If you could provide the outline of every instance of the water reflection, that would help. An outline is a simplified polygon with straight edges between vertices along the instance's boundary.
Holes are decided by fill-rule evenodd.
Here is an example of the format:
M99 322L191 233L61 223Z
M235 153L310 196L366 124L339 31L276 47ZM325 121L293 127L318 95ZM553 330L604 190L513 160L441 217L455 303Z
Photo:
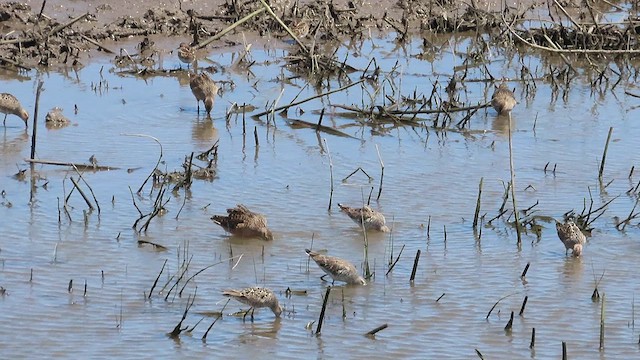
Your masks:
M199 116L196 121L193 122L191 134L192 134L192 138L198 145L205 146L212 146L219 137L218 130L214 125L212 117L201 117Z

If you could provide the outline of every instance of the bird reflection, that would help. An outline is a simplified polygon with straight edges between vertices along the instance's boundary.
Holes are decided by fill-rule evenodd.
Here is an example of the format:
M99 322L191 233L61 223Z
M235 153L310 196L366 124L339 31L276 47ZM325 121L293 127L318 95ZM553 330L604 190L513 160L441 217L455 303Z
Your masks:
M192 131L192 139L200 145L209 146L218 139L219 135L218 133L218 129L214 127L213 120L210 118L204 118L197 121L193 122Z
M515 129L515 118L511 115L496 115L492 123L492 130L498 134L504 136L508 136L509 130L509 124L510 118L512 122L511 126Z

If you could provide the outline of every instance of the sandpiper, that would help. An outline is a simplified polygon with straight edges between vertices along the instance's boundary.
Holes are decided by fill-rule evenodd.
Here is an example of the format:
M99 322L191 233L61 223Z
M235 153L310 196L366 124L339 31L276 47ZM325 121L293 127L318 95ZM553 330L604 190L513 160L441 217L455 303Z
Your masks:
M231 297L240 302L251 306L251 317L253 320L253 311L257 308L262 308L266 307L272 310L276 317L280 317L283 310L279 303L277 298L272 290L265 288L255 287L251 287L240 290L236 290L232 289L223 291L223 295Z
M339 203L338 205L342 211L346 213L353 221L360 225L364 222L365 229L386 232L390 231L389 227L385 225L386 220L383 214L373 209L367 205L361 208L356 208L343 205Z
M179 60L188 65L188 68L196 59L195 49L190 46L189 44L183 42L179 44L178 52L178 56Z
M16 97L11 94L7 93L0 93L0 112L5 114L3 122L3 126L6 126L6 119L9 114L15 115L21 118L24 122L26 127L28 125L27 121L29 117L28 113L21 105L19 101Z
M228 215L215 215L211 218L214 222L222 227L227 231L237 236L250 237L260 237L265 240L273 240L272 232L267 228L267 220L265 216L251 211L245 206L239 203L235 208L231 208L227 209Z
M302 39L304 38L309 34L310 28L309 22L303 19L301 19L291 23L290 28L293 33L298 39Z
M559 238L565 246L566 250L565 255L567 254L569 250L572 250L573 255L577 257L581 255L583 246L586 242L586 237L579 228L573 221L569 220L563 224L557 221L556 222L556 227L557 233Z
M190 87L193 93L197 100L197 108L199 114L199 102L203 101L207 113L210 117L210 113L213 107L215 96L218 92L219 88L214 81L210 79L206 73L201 73L199 74L190 74Z
M340 281L355 285L366 285L366 281L358 272L354 265L343 259L336 257L321 254L317 252L307 249L305 249L306 252L326 274L321 277L322 280L327 275L331 276L334 281Z
M513 93L508 87L506 83L501 83L494 93L492 97L491 103L493 107L498 113L500 115L508 115L517 103Z

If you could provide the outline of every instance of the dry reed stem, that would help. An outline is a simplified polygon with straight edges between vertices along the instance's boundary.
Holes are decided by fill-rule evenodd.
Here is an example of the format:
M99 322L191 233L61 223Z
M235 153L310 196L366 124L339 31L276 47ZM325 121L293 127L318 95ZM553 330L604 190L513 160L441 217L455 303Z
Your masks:
M322 308L319 317L318 323L315 334L318 335L321 333L321 329L323 324L324 317L327 304L331 289L331 286L328 286L326 290L325 296L324 296Z
M519 316L522 316L525 310L526 305L528 300L528 296L525 296L525 297L522 304L519 314Z
M377 327L366 333L365 332L365 336L373 336L378 332L387 328L388 326L388 324L386 323L382 325Z
M274 108L271 110L264 111L257 114L252 115L253 118L258 118L264 115L268 114L272 111L274 112L286 109L312 100L338 92L342 91L356 85L363 83L366 79L360 79L360 80L344 86L338 89L333 90L307 98L297 102L282 106Z
M415 257L411 275L410 278L410 282L414 282L418 264L421 253L421 251L422 250L418 249Z
M264 8L260 8L231 25L215 35L209 39L195 46L196 49L200 49L221 38L226 34L245 22L249 20L253 17L261 13L267 9Z
M513 158L512 133L512 120L511 113L509 113L508 132L509 154L510 165L511 185L511 195L515 221L517 237L517 243L519 246L522 242L520 223L519 218L519 214L517 208L517 204L515 194L515 172Z
M510 316L510 318L504 329L505 331L510 332L511 332L513 324L514 314L514 313L515 312L511 311Z
M529 348L532 349L535 347L535 328L532 328L532 332L531 339L530 343Z
M383 161L380 153L378 144L375 144L375 146L377 153L379 161L381 168L381 174L379 186L379 189L376 200L379 200L382 192L382 187L384 175L384 163Z
M598 175L599 180L602 181L602 177L604 169L606 156L607 154L608 148L610 141L613 129L613 127L610 127L608 133L607 139L604 148Z
M601 307L600 322L599 343L599 350L602 351L604 350L605 328L605 300L606 294L603 293L602 298Z
M398 255L395 260L391 265L385 275L385 276L389 274L393 269L399 260L402 253L405 247L404 243Z
M481 198L483 183L483 178L482 176L479 183L479 187L477 200L475 212L474 214L473 227L475 230L477 227L480 210L481 204Z
M332 206L332 197L334 190L334 183L333 168L333 164L331 155L326 138L323 138L323 140L329 160L330 176L330 195L328 207L328 211L330 211Z

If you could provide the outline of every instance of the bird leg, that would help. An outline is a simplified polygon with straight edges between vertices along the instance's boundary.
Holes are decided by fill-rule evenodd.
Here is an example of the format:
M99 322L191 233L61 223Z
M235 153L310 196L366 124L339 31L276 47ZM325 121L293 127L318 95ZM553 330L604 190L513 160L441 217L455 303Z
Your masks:
M253 312L254 308L252 306L250 309L246 310L243 316L243 322L244 322L247 315L251 310L251 319L253 322Z
M328 274L325 274L323 275L319 278L323 281L328 282L328 281L324 279Z
M6 119L8 114L5 114L5 116L3 122L3 126L6 127Z

